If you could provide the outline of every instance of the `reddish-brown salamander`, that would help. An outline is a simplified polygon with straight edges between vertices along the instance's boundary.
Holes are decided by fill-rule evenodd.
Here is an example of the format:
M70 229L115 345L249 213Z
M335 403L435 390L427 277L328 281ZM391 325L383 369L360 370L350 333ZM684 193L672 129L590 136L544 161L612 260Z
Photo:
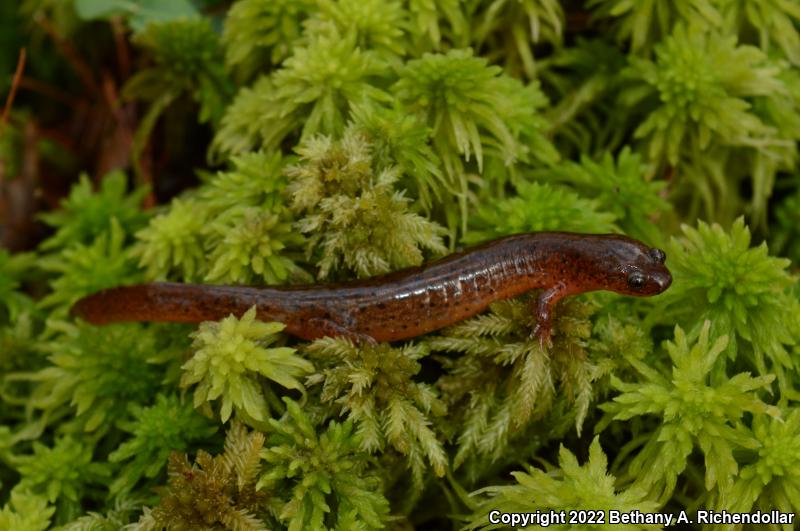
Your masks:
M536 335L543 341L549 340L551 329L551 308L562 297L595 290L606 290L628 295L648 296L663 292L671 285L671 274L664 264L664 252L622 235L590 235L552 232L519 234L495 240L422 266L368 279L333 285L263 288L161 283L121 287L105 290L77 301L72 313L94 324L122 321L160 321L197 322L220 319L231 314L239 316L255 304L259 320L285 322L287 333L309 340L325 336L346 335L379 341L404 340L436 330L481 312L492 302L516 296L533 289L543 289L532 309L537 317Z

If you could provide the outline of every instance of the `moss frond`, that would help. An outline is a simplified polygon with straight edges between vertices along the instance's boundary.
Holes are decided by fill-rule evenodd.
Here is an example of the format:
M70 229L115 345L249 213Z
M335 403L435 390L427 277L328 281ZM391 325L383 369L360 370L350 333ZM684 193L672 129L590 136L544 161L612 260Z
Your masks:
M407 35L409 26L408 13L400 0L320 0L318 4L318 11L311 15L305 24L307 36L323 35L332 31L356 43L357 49L374 51L390 64L399 65L408 48Z
M29 455L17 455L13 457L13 464L22 477L16 487L24 492L28 491L44 498L50 503L55 505L55 523L65 523L82 514L81 506L88 499L100 500L101 485L107 482L111 474L110 464L94 461L92 443L87 440L81 441L70 436L58 438L51 448L37 441L33 441L33 453Z
M224 217L218 217L209 227L212 237L219 240L209 258L209 271L205 279L214 283L251 285L260 283L279 284L283 282L294 272L296 277L302 273L294 261L281 254L287 244L293 244L298 247L303 243L303 238L295 232L291 221L274 214L265 213L256 208L250 207L228 211Z
M749 512L756 510L769 511L773 508L790 513L800 506L800 492L797 487L800 482L798 475L800 460L800 411L793 409L784 409L785 416L780 417L754 416L753 423L753 434L758 443L757 447L749 451L746 460L742 460L742 467L731 488L718 497L716 506L727 510Z
M136 42L153 54L155 66L140 71L129 80L123 90L126 97L152 102L149 111L136 134L140 139L147 138L158 116L173 101L186 93L200 106L198 117L200 122L218 122L232 93L232 85L224 70L222 50L219 39L207 18L188 18L149 24L136 38Z
M774 211L776 221L771 228L770 232L769 247L775 255L790 258L795 265L800 264L800 215L800 186L797 191L782 200L776 207Z
M186 451L188 446L194 442L207 439L216 432L216 427L193 409L191 403L183 401L174 395L165 395L159 392L153 405L145 407L133 403L129 409L131 418L118 420L117 427L131 434L129 438L117 447L109 456L109 461L113 463L123 462L124 465L110 486L110 492L114 495L130 491L143 478L154 478L163 470L171 451Z
M286 161L279 153L252 152L232 158L232 168L210 176L194 195L175 199L166 212L152 219L149 226L137 233L139 241L133 251L141 266L147 267L147 276L155 279L176 278L188 281L203 280L218 283L252 284L257 283L281 284L292 278L309 277L294 263L305 240L291 228L294 218L285 203L288 199L286 191L287 180L283 173Z
M197 190L198 197L209 209L210 217L215 217L237 207L256 207L271 212L278 211L286 200L284 192L287 182L284 172L287 163L292 158L283 156L280 152L255 151L232 157L229 169L215 173Z
M353 108L351 113L356 130L362 134L370 147L370 152L375 169L379 172L396 165L401 173L398 182L399 186L408 190L411 196L419 199L422 207L429 211L435 206L446 209L453 205L446 200L448 187L441 165L441 161L430 146L431 128L425 125L417 116L407 113L401 108L388 108L380 106L357 105Z
M765 51L773 51L777 47L793 65L800 65L800 32L797 25L800 20L800 6L793 2L782 0L744 0L735 2L719 2L721 15L724 21L724 27L730 32L738 35L742 38L750 38L753 44L757 45Z
M382 482L371 465L371 461L361 448L361 442L350 421L340 424L332 420L324 431L318 432L297 403L285 397L287 413L281 420L269 419L273 431L260 455L269 466L258 482L258 487L283 498L276 508L279 512L278 519L292 531L307 529L381 529L385 525L389 507L382 493Z
M69 424L74 429L90 432L97 430L106 431L112 427L111 418L116 421L128 418L128 404L146 404L157 391L165 376L165 368L159 365L171 359L175 359L183 346L173 341L169 334L160 333L158 328L146 328L137 324L120 324L103 327L96 327L81 323L52 322L51 327L55 334L40 348L49 353L49 365L31 374L12 375L14 379L29 380L36 383L28 400L28 407L43 410L45 416L58 417L64 413L60 408L68 407L75 417Z
M472 38L478 49L490 49L504 62L506 71L513 73L521 73L530 79L536 78L536 63L532 50L534 45L545 42L557 47L561 45L563 30L565 24L563 8L558 0L524 0L513 2L505 0L480 0L471 4L471 17L474 22Z
M355 272L359 277L367 277L423 263L423 248L442 255L446 250L441 239L444 228L410 210L410 199L393 187L399 176L397 167L388 167L378 173L374 170L370 143L352 126L346 132L341 142L335 142L329 137L316 137L296 148L301 157L301 163L289 168L287 172L291 181L292 208L303 216L298 223L299 230L308 236L307 256L319 255L319 278L325 278L343 269Z
M300 38L302 31L301 24L315 8L315 3L311 0L240 0L232 5L225 20L222 42L225 46L225 56L226 64L237 72L240 78L248 79L253 75L278 65L291 54L291 50Z
M391 101L391 97L381 86L390 73L388 64L374 51L359 49L354 38L341 36L334 30L322 35L314 35L307 44L295 48L293 55L284 61L283 66L268 77L262 77L250 88L242 89L226 112L211 148L217 154L231 155L259 147L269 151L277 149L286 136L299 131L302 142L317 134L341 135L345 127L348 112L353 105L362 101L381 102Z
M192 199L183 200L178 198L173 201L168 211L153 218L147 227L136 233L138 241L132 250L133 257L139 257L139 266L146 268L146 277L153 280L162 280L177 278L189 282L199 280L207 274L208 266L202 238L206 223L206 212L199 202Z
M141 203L148 191L147 187L139 187L127 193L127 176L122 171L114 171L102 178L98 191L94 191L88 175L82 173L78 182L71 188L69 196L61 202L59 210L39 215L45 223L56 229L56 232L41 244L41 249L48 250L63 248L76 244L88 245L103 233L111 229L113 217L130 234L141 228L148 216L141 208Z
M34 303L31 298L24 294L20 289L22 283L33 269L38 257L32 253L20 253L10 254L6 249L0 249L0 323L14 322L25 309L30 310Z
M198 107L197 120L202 123L207 122L216 128L235 89L225 70L222 50L218 36L207 18L196 17L149 23L135 38L136 43L150 52L155 62L153 66L139 70L126 82L122 93L125 98L131 100L145 100L148 104L147 111L140 121L134 136L132 151L133 166L139 179L144 177L140 162L141 156L160 117L181 98L190 98Z
M562 186L545 183L532 182L519 185L515 196L499 200L490 205L478 206L477 215L471 219L471 231L464 237L465 242L479 242L506 235L524 232L547 231L562 231L604 233L616 231L615 217L613 213L602 210L600 200L585 198Z
M663 180L646 180L645 166L640 156L625 146L615 160L607 151L597 162L586 155L581 156L580 162L566 161L547 171L538 171L533 174L543 181L551 180L571 185L581 192L582 196L597 200L602 211L613 213L617 225L627 234L636 238L643 239L652 245L658 243L659 238L657 227L652 221L660 214L669 210L671 206L661 194L668 184Z
M15 371L33 368L40 364L40 357L36 355L37 351L41 344L38 333L40 328L39 322L29 310L12 316L11 322L6 326L0 326L0 374L7 374Z
M55 508L49 505L45 497L32 494L18 489L11 491L9 502L0 511L0 529L23 531L44 531L50 528L52 518Z
M719 144L746 145L747 141L766 136L772 132L750 109L750 105L744 98L784 90L777 78L779 70L767 62L767 56L757 49L749 46L737 46L735 38L720 39L708 34L680 28L655 49L655 61L633 60L631 74L642 80L654 94L658 94L661 104L637 129L636 136L648 139L648 151L651 159L660 164L666 162L674 165L678 163L680 154L687 151L687 146L695 146L701 150L707 149L712 143Z
M439 50L443 45L443 41L460 45L464 44L469 32L467 18L464 7L464 3L459 0L407 0L407 7L413 27L412 33L416 36L414 48L419 51L426 51Z
M718 338L724 335L729 337L725 358L721 358L718 370L720 374L728 359L746 359L748 369L754 369L761 375L776 374L783 393L789 391L786 385L788 374L796 371L787 348L796 343L800 333L800 302L789 290L797 282L787 271L789 260L769 256L766 243L750 248L751 234L741 217L734 224L728 233L716 224L709 226L701 221L696 228L683 226L683 237L673 240L668 251L668 264L674 276L674 287L661 299L667 311L687 327L692 338L696 336L705 320L711 320L711 338Z
M627 64L627 58L620 50L601 38L577 38L575 44L556 50L553 55L540 61L538 77L547 93L552 95L553 105L546 113L554 140L563 156L573 156L579 153L595 157L607 151L619 149L629 133L630 125L625 123L625 113L621 113L614 100L621 83L619 73Z
M484 156L495 159L501 170L518 161L552 165L560 156L543 134L547 124L537 111L548 103L537 84L526 85L502 73L502 68L488 65L486 59L474 56L471 49L450 51L445 54L424 54L422 58L408 61L400 72L392 91L409 111L417 114L433 129L432 136L434 150L442 161L453 192L464 195L467 189L462 160L469 162L473 157L481 174L484 168ZM508 175L502 171L496 178Z
M629 2L625 0L589 0L587 5L594 9L596 16L614 20L615 24L614 30L616 41L629 42L632 50L643 55L650 51L656 43L662 41L670 35L675 27L684 24L697 27L702 30L721 27L723 20L717 6L724 3L713 0L676 0L667 4L649 1L643 2Z
M255 152L233 158L233 166L230 170L217 173L198 191L200 199L208 206L208 219L212 220L203 231L204 245L207 251L209 269L204 279L215 283L254 284L280 284L294 278L311 278L295 264L305 239L293 229L294 218L285 203L289 199L286 190L287 180L284 174L285 160L279 153L271 154Z
M516 299L492 304L490 313L474 317L446 329L426 342L433 350L458 353L460 357L442 359L446 373L437 383L457 428L458 450L454 459L454 467L476 454L497 459L502 455L514 433L520 434L532 421L543 417L551 408L559 387L576 410L576 428L580 430L592 398L592 382L597 376L583 344L592 331L588 318L595 309L590 305L575 301L564 301L557 306L554 323L553 347L545 351L537 338L530 336L537 323L528 300Z
M194 391L194 406L199 407L208 402L221 399L220 418L223 423L227 422L234 410L246 422L262 426L270 411L268 400L276 402L276 391L262 383L258 376L262 376L287 389L305 391L299 378L314 370L312 364L294 353L294 349L287 347L269 347L281 337L277 334L285 327L280 323L267 323L256 320L256 308L252 307L240 319L232 315L218 322L204 322L192 336L195 352L192 358L183 365L182 388L198 384Z
M559 452L559 468L552 467L542 470L529 466L527 472L519 471L511 473L517 484L486 487L472 494L476 502L471 520L466 529L496 529L504 527L498 524L489 524L487 516L493 509L505 513L529 514L539 511L548 515L552 510L600 512L607 515L609 511L652 513L659 509L660 503L646 494L643 490L633 487L619 491L615 486L615 477L607 472L608 460L599 443L599 438L595 437L590 446L588 460L582 467L573 453L561 445ZM606 517L603 523L589 526L593 529L605 530L620 529L620 524L611 523ZM656 525L632 525L623 527L627 529L657 529ZM561 526L551 522L556 528L573 529L572 525Z
M448 463L442 443L431 426L433 418L445 415L445 405L429 385L413 381L421 367L418 360L428 353L422 345L409 345L397 349L385 343L359 346L343 338L323 338L313 342L305 349L321 368L308 379L309 385L322 383L321 402L335 407L357 427L361 448L371 453L391 447L404 456L412 472L415 486L421 488L424 481L426 459L437 476L443 476Z
M61 527L58 531L146 531L138 527L130 521L135 519L142 510L142 501L136 498L131 498L119 496L115 498L113 508L109 510L104 514L90 511L85 515ZM153 531L152 527L149 531Z
M641 376L641 382L627 383L612 376L612 385L622 393L600 407L608 414L608 419L625 420L644 415L655 415L661 418L661 424L654 435L648 438L638 454L629 463L626 473L635 484L664 499L671 495L678 477L686 469L688 458L695 447L705 456L705 488L710 491L717 489L724 491L730 488L739 470L733 450L758 447L757 442L743 423L745 413L780 417L780 410L761 401L755 392L767 388L774 379L773 375L753 377L748 373L740 373L719 383L713 382L712 373L716 361L725 350L729 337L710 338L711 322L706 321L696 342L691 343L683 330L676 326L674 340L664 344L674 366L670 375L663 374L640 361L629 360Z
M142 278L137 270L126 243L127 235L115 217L111 221L109 229L98 236L89 244L73 244L57 253L47 255L38 261L38 267L57 276L51 283L53 291L39 301L39 305L44 308L50 308L58 316L65 317L69 307L80 298L106 288L135 283Z
M641 103L648 115L635 130L635 136L644 140L649 160L655 171L663 172L673 167L677 179L673 193L687 199L689 220L703 212L717 219L732 221L739 196L736 183L749 178L758 193L754 195L753 216L761 221L777 171L795 166L794 137L787 137L773 125L774 119L757 111L761 100L782 99L791 91L781 75L782 67L754 46L737 45L735 37L722 37L680 25L671 36L655 47L655 61L631 58L631 68L626 71L632 82L619 96L623 104L635 107Z
M260 471L258 456L264 443L264 434L257 432L248 432L241 424L233 423L227 431L224 454L213 456L202 450L198 451L194 464L190 464L185 454L174 452L170 455L168 464L169 484L162 489L160 504L142 518L140 529L206 529L213 530L234 529L240 531L260 531L267 528L268 516L263 507L267 496L256 489L252 480ZM147 526L149 521L154 527Z

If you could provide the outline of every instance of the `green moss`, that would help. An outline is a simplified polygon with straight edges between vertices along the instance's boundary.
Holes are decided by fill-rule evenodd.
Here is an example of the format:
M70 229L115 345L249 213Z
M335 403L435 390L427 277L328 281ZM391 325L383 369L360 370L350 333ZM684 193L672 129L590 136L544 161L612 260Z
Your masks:
M264 443L264 434L257 432L249 433L242 425L233 423L228 430L225 443L225 450L222 454L214 456L202 450L198 452L195 464L191 464L185 454L174 452L169 457L169 484L163 489L160 502L150 513L146 512L140 520L140 529L202 529L217 530L234 529L246 531L264 530L267 514L262 505L267 497L254 486L259 472L259 453Z
M257 488L261 488L281 499L274 502L278 518L292 531L307 529L380 529L384 527L389 506L381 491L381 481L370 465L370 461L361 449L360 436L355 433L351 422L340 424L332 422L319 434L298 404L285 397L287 414L282 421L270 420L273 433L267 441L261 455L267 470L259 479Z
M709 340L711 322L706 320L696 344L690 344L683 330L676 326L674 342L667 342L666 348L673 364L671 376L667 376L639 361L630 361L643 378L641 382L626 383L612 377L612 385L622 393L601 407L613 420L626 420L639 415L656 415L662 418L661 424L629 464L627 472L634 484L665 500L671 495L678 477L687 467L690 454L696 446L705 455L705 488L710 491L717 489L724 491L730 488L739 469L733 452L740 448L754 448L756 443L742 422L745 413L759 414L780 417L780 409L762 402L754 391L764 389L774 380L774 376L753 377L746 373L736 374L726 381L715 384L711 376L716 360L723 353L728 342L728 336L719 337L712 345Z
M9 503L0 511L0 528L21 531L44 531L50 527L51 517L56 509L48 505L45 498L16 490L11 495Z
M588 5L594 8L598 16L615 21L614 33L617 40L628 42L635 53L649 50L658 42L666 38L677 25L684 24L693 25L703 29L721 26L722 18L715 4L723 4L714 0L679 0L665 4L651 1L639 2L628 2L624 0L589 0Z
M20 290L22 282L28 275L36 260L36 255L28 253L11 254L3 248L0 252L0 302L3 318L1 322L6 323L16 319L19 313L25 309L29 309L32 305L33 301Z
M299 164L288 169L292 208L302 215L297 225L301 232L308 235L307 256L319 256L319 278L324 278L341 269L352 271L358 276L367 277L423 263L423 248L440 255L446 251L440 236L445 232L441 226L411 211L409 207L411 200L393 186L399 177L397 167L387 167L376 173L368 141L353 128L348 128L341 142L336 144L328 137L317 137L297 147L302 160Z
M24 492L30 491L44 498L56 507L55 518L57 522L64 523L80 515L83 511L82 506L88 499L101 500L102 484L108 481L111 471L109 463L93 462L93 448L88 441L83 442L69 436L58 439L51 448L39 442L33 442L33 454L15 456L12 461L21 475L21 479L16 488ZM44 516L50 511L42 507ZM20 503L20 498L12 498L16 503Z
M433 128L432 139L434 149L443 163L446 175L450 178L453 192L466 193L463 162L475 161L479 172L483 171L485 157L496 159L505 170L496 178L500 178L515 161L527 162L554 163L559 156L542 133L547 124L536 111L547 104L546 98L536 83L525 85L503 73L501 68L488 65L485 59L474 56L472 50L452 50L446 54L425 54L422 58L409 61L402 70L393 91L408 110L417 114Z
M532 422L545 416L552 407L559 387L576 409L575 424L579 432L592 399L592 382L597 376L583 344L592 331L588 319L594 308L571 301L560 304L556 310L552 348L543 348L538 338L531 336L536 324L529 303L517 300L495 303L488 314L474 317L444 330L440 336L429 339L427 343L432 349L461 354L456 358L442 360L446 372L437 383L449 407L458 440L458 451L453 459L456 467L474 454L499 460L515 434L521 434Z
M175 99L187 92L199 106L198 119L202 122L209 121L217 123L232 90L231 84L221 66L222 52L218 37L207 20L190 18L150 24L136 38L137 43L152 53L157 66L142 70L129 80L124 90L127 97L151 101L151 108L136 134L140 137L148 135L158 114Z
M262 0L243 0L233 4L226 17L223 35L227 64L237 69L245 79L265 69L266 65L278 65L291 54L293 44L298 41L302 33L302 22L314 8L314 3L309 0L282 0L266 2Z
M470 219L474 227L464 239L469 242L485 241L495 237L522 232L547 231L559 230L577 232L611 232L616 229L613 214L602 211L601 206L597 200L584 198L566 188L549 184L527 183L519 186L517 194L511 197L498 200L492 205L483 205L478 208L477 216Z
M512 472L516 485L489 486L474 493L475 505L467 529L495 529L503 527L497 524L489 524L487 516L490 511L496 510L505 513L534 513L538 511L547 514L555 507L567 511L603 511L604 516L611 510L626 512L638 511L644 513L654 513L659 505L657 501L648 497L642 490L635 488L617 491L614 476L607 474L608 461L599 443L599 438L595 437L590 447L588 461L584 466L580 466L576 457L562 445L559 450L559 468L548 466L545 471L529 466L527 472L518 471ZM621 526L603 518L603 522L593 525L592 529L617 529ZM630 524L622 527L626 529L653 529L657 526ZM558 525L551 522L555 529L569 529L574 527L570 524Z
M408 47L407 38L408 14L399 0L323 0L318 3L319 10L313 14L305 24L307 36L330 34L343 36L354 41L359 49L373 50L387 62L396 65L400 64L400 57L405 54Z
M28 406L43 410L45 417L65 415L65 407L71 418L62 426L91 432L97 430L104 432L110 430L116 421L127 418L130 404L146 404L159 387L164 377L164 362L173 361L181 346L156 328L146 328L135 324L119 324L101 328L82 323L52 322L51 327L55 333L40 348L49 353L49 364L33 374L22 374L17 377L37 383L29 396Z
M114 495L132 489L141 478L155 478L164 469L167 458L172 451L185 451L190 444L206 439L216 431L216 427L207 419L196 412L188 401L182 401L174 395L166 395L159 393L153 406L145 407L134 404L130 406L131 419L118 422L118 426L125 431L131 433L131 438L122 443L116 450L109 455L109 462L125 462L124 467L109 488Z
M797 192L784 199L774 210L776 221L771 228L769 247L778 255L790 258L795 265L800 263L800 239L798 236L798 227L800 227L800 193Z
M800 458L798 443L800 436L800 415L796 409L784 410L785 416L774 418L763 416L756 416L753 423L753 434L757 442L757 447L750 451L747 459L730 489L717 499L716 507L727 507L744 512L751 511L757 508L765 512L771 507L775 507L782 511L793 512L799 501L796 486L798 481L797 472L797 463Z
M202 241L202 232L205 227L202 206L190 199L185 201L177 199L172 202L170 210L153 218L148 226L136 234L139 243L133 250L132 254L139 257L139 265L146 268L146 274L149 279L163 280L176 276L188 280L196 280L205 276L208 267Z
M666 311L689 329L692 336L696 335L707 320L711 322L711 337L728 336L726 356L720 358L717 376L722 378L727 360L746 359L748 368L754 369L761 375L775 373L783 390L788 391L788 382L795 370L790 353L800 334L799 302L789 289L797 282L787 271L789 260L769 256L766 243L751 248L749 231L741 217L727 234L719 225L710 226L700 222L697 229L683 226L684 237L672 240L668 264L673 271L675 287L661 298Z
M153 218L148 226L137 233L138 242L133 251L151 279L181 278L213 282L246 284L261 283L280 284L292 279L309 277L295 262L304 240L293 228L294 217L285 203L287 180L284 175L286 160L279 155L256 152L232 158L232 168L207 177L207 182L194 193L174 200L168 211Z
M505 69L515 74L523 73L527 78L534 78L536 74L536 64L533 52L533 44L547 42L558 47L561 43L565 23L563 9L560 2L553 0L524 0L516 2L510 2L503 0L482 0L471 3L470 12L474 27L472 38L479 49L491 50L488 55L499 58L505 65Z
M621 95L622 101L629 105L639 105L648 110L647 118L637 126L634 136L644 140L649 160L660 173L670 167L679 181L674 192L687 199L690 219L702 212L728 222L735 218L738 191L735 186L741 180L750 178L755 191L752 216L761 221L777 170L794 166L793 138L786 138L772 123L768 116L760 116L756 105L759 100L770 100L791 92L781 74L781 64L768 59L767 54L754 46L738 45L735 37L724 37L692 27L678 26L671 35L655 47L655 60L631 58L631 67L627 73L633 82Z
M800 300L797 282L800 112L800 8L791 0L591 0L583 3L548 0L202 0L193 8L150 2L24 0L17 42L29 37L28 64L7 122L0 124L0 240L40 244L24 252L0 251L0 529L268 529L488 528L488 511L603 509L651 511L800 511L798 467ZM124 324L96 327L69 317L74 300L103 288L148 281L259 286L354 280L395 272L509 233L557 231L623 233L665 250L674 283L658 298L630 298L610 293L572 296L556 305L552 346L533 339L532 294L505 301L439 332L393 344L329 337L310 342L285 334L284 324L257 321L257 309L197 326ZM126 163L130 166L92 179L78 170ZM227 430L224 450L216 437Z
M392 448L404 456L413 474L416 488L422 488L427 460L437 476L443 476L448 463L442 443L431 426L431 418L444 416L446 408L431 386L411 379L420 371L419 359L427 354L427 349L420 345L403 348L394 348L385 343L358 347L348 340L340 338L322 338L307 346L307 352L321 367L318 373L309 378L309 384L322 384L320 400L323 404L330 402L336 412L343 414L358 427L360 447L365 451L374 452Z
M186 387L197 384L194 393L195 408L217 399L221 399L220 420L226 423L234 410L247 421L263 423L269 410L265 392L271 397L274 406L276 393L271 389L264 390L257 376L261 375L288 389L304 390L303 384L297 379L314 370L312 364L294 354L294 349L286 347L267 347L279 339L277 335L285 326L280 323L266 323L255 320L256 310L255 305L239 319L231 315L219 322L204 322L193 336L193 346L196 351L191 359L185 363L181 386Z
M59 252L45 256L38 263L39 268L57 277L51 282L52 292L40 300L40 305L46 308L50 308L59 315L64 315L69 307L81 297L103 289L121 285L136 283L141 277L125 244L127 236L116 218L111 218L110 229L98 235L90 245L75 243Z
M42 249L58 249L68 243L72 244L79 243L88 244L94 241L97 236L110 229L114 219L128 231L134 231L142 226L147 216L141 209L142 200L147 193L147 187L141 187L126 195L127 177L123 172L115 171L103 177L98 192L93 194L91 181L86 174L82 174L78 183L73 186L68 197L62 202L60 210L45 213L40 218L57 231L40 245Z
M295 48L293 55L286 60L281 68L268 77L261 77L251 89L242 89L226 112L214 141L215 149L222 154L235 154L259 147L268 150L276 149L288 135L300 132L300 139L308 139L317 133L339 135L344 131L347 113L353 104L364 99L377 102L390 100L389 94L379 87L380 79L389 76L389 65L371 50L361 50L353 37L345 37L334 31L321 35L314 35L309 42Z
M552 169L536 171L536 176L543 180L551 180L571 185L581 192L582 196L596 199L600 210L613 213L616 223L626 234L653 244L659 243L660 236L656 223L661 214L670 209L671 205L663 198L662 193L668 184L663 180L646 180L645 175L645 166L640 156L626 147L619 152L616 162L608 152L597 162L583 155L579 164L568 160ZM563 212L566 200L553 201L549 198L543 198L539 201L546 204L552 201L553 205L559 205ZM546 219L555 219L564 213L548 213ZM596 226L597 231L608 230L600 226ZM568 214L563 217L565 222L569 219ZM576 203L576 207L580 208L580 203ZM583 230L592 231L589 227ZM526 195L521 191L520 196Z

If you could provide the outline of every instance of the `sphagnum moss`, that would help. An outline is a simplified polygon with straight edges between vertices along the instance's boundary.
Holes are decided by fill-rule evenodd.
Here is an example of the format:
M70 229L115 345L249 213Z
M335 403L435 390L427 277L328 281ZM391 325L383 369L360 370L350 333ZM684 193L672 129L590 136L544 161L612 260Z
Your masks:
M450 0L289 1L238 0L229 8L198 10L175 2L148 9L113 9L112 2L24 1L19 12L37 22L13 28L0 16L3 33L33 36L29 76L72 97L86 85L88 102L111 101L105 121L128 117L116 131L133 142L133 169L160 200L178 174L189 175L202 160L175 146L188 138L218 166L201 170L200 184L151 212L140 208L147 187L133 186L124 171L78 178L80 168L108 168L107 159L85 160L60 143L88 114L44 139L55 113L22 91L0 131L0 214L22 184L33 182L42 203L58 204L50 173L68 168L77 182L59 208L40 215L52 232L31 252L0 254L0 528L30 531L48 529L335 529L491 527L488 511L607 509L626 511L800 511L797 476L800 302L796 271L799 243L791 207L797 203L800 126L800 10L792 1L685 0L670 2ZM325 277L346 280L396 270L497 235L530 230L624 232L666 248L675 283L661 299L634 301L600 293L559 304L554 347L544 352L530 337L530 313L523 300L502 302L486 313L426 338L390 346L325 339L308 344L281 335L281 324L257 322L251 312L192 329L175 325L117 325L103 329L69 321L68 304L91 290L144 280L279 285ZM47 36L42 26L68 46L53 46L105 76L100 85L82 70L80 85L47 66L65 59L35 44ZM115 64L102 63L105 29L137 56L113 53ZM118 105L114 83L131 70ZM110 137L103 156L125 153Z

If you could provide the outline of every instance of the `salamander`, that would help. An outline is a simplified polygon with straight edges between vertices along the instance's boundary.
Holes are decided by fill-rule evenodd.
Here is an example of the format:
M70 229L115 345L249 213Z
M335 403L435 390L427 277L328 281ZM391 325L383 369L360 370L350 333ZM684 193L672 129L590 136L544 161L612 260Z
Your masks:
M531 306L538 323L533 333L544 343L550 339L552 307L563 297L596 290L605 290L627 295L648 296L664 292L671 284L671 274L664 264L666 253L623 235L593 235L558 232L539 232L507 236L420 266L366 279L337 284L285 287L247 287L162 283L153 283L108 289L78 300L71 312L95 325L121 321L164 321L197 323L208 320L218 320L231 314L240 316L255 304L259 320L284 322L286 332L305 340L342 335L374 341L392 341L408 339L439 329L482 312L492 302L517 296L534 289L542 290Z

